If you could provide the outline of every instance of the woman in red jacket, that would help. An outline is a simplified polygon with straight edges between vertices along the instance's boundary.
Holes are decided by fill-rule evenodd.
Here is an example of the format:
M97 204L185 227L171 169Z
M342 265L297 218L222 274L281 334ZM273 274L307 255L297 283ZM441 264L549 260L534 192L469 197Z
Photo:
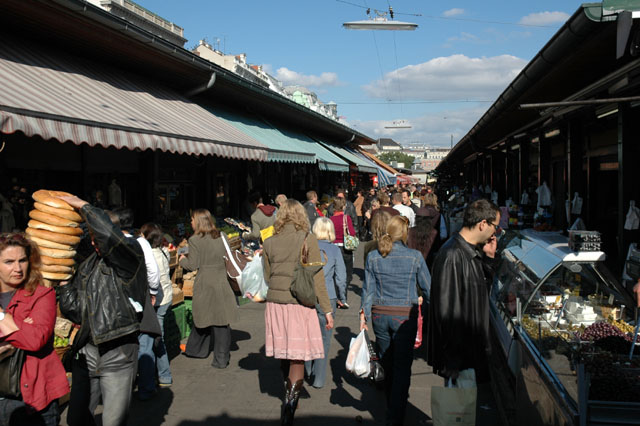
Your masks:
M56 318L56 298L54 289L40 286L42 278L39 270L40 264L40 255L36 245L25 237L23 233L5 233L0 236L0 353L10 350L14 347L23 350L26 354L20 378L21 397L17 399L4 398L0 400L0 424L19 425L58 425L60 418L58 399L70 391L64 369L53 348L53 334Z

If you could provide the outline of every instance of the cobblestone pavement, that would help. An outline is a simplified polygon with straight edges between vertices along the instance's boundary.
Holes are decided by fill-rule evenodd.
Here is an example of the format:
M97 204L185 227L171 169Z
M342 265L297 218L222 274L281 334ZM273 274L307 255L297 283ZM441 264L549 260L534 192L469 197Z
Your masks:
M264 356L264 304L249 303L240 306L240 319L232 325L232 348L230 364L225 370L211 368L212 354L207 360L192 359L179 355L171 360L174 384L168 388L161 388L152 400L146 401L133 400L129 425L197 426L202 425L231 426L255 426L278 425L282 398L284 392L278 361ZM348 295L350 309L337 311L330 353L330 363L325 387L321 389L306 386L311 399L301 399L296 415L296 425L373 425L384 424L385 412L384 394L369 383L346 372L344 365L350 340L358 331L358 313L363 273L362 249L355 253L354 277ZM415 352L405 426L431 425L430 395L432 386L442 386L442 379L434 375L425 361L425 354L423 348ZM489 408L478 421L478 425L500 425L495 404L493 400L479 403Z

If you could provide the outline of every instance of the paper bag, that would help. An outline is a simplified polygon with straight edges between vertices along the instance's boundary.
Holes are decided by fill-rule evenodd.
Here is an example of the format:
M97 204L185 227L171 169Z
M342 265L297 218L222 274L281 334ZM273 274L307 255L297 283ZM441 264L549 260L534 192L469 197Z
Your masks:
M431 392L431 403L433 426L475 426L476 408L477 388L455 388L433 387Z

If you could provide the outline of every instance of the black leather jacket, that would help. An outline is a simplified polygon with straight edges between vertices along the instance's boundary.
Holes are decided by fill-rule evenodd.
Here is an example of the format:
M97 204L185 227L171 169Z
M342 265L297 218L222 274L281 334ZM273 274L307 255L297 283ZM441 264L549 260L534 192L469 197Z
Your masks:
M487 358L490 354L489 305L489 290L494 269L494 260L486 257L483 252L466 241L456 232L441 248L433 264L431 292L431 300L427 335L428 361L435 373L447 378L452 370L460 371L475 367L478 383L487 379Z
M310 224L311 229L312 229L316 219L320 216L317 210L316 211L316 206L309 200L302 204L306 211Z
M76 324L81 324L81 335L87 336L87 326L92 341L96 346L139 331L140 327L140 317L129 299L139 303L144 308L147 289L147 275L143 251L135 238L127 238L118 227L113 224L103 210L87 204L80 211L84 218L100 254L94 253L85 260L79 267L71 282L59 288L59 301L62 314Z

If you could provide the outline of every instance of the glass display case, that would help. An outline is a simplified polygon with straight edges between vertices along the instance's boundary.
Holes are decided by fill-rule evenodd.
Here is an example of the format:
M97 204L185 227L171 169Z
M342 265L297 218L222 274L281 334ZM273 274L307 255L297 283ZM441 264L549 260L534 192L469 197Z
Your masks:
M519 417L517 424L580 424L589 424L598 416L607 424L628 424L630 418L640 419L640 378L637 359L629 357L636 316L636 310L631 299L604 265L605 254L599 251L574 252L569 249L568 238L558 233L524 231L510 231L502 237L499 243L501 261L495 275L491 293L491 318L496 350L509 369L503 369L512 376L503 382L512 384L514 410ZM617 377L618 389L612 389L612 377ZM602 367L604 360L608 362L604 374ZM624 409L611 407L624 403Z

